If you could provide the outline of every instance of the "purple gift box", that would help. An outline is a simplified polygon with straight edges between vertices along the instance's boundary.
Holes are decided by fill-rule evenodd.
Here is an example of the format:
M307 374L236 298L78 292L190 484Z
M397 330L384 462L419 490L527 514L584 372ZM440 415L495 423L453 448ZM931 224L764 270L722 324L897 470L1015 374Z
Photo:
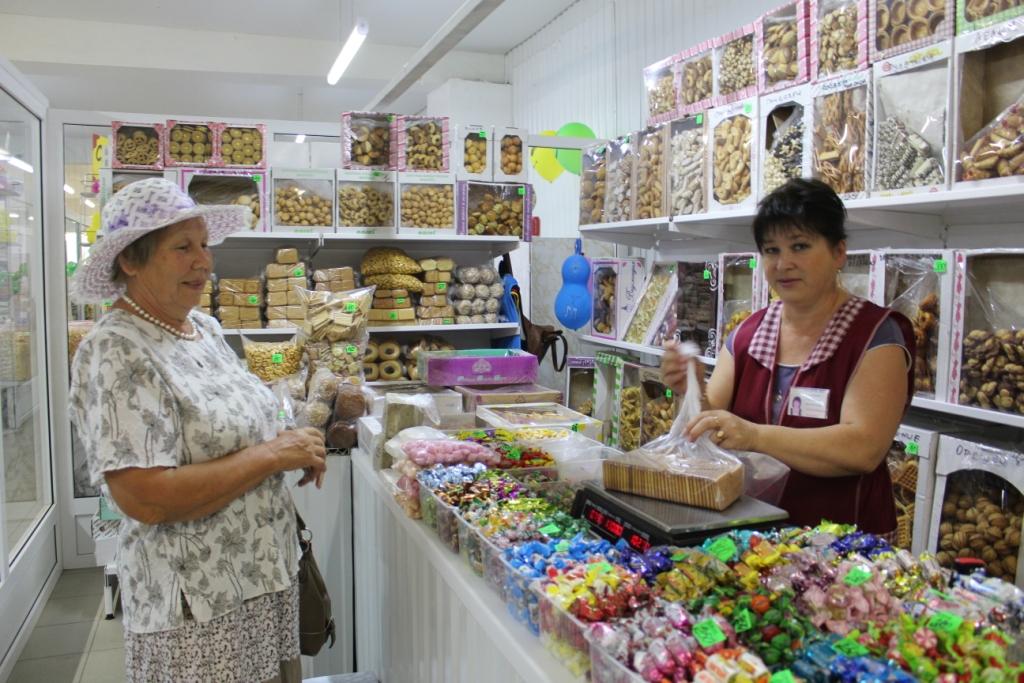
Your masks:
M430 386L530 384L536 382L538 371L538 362L536 356L520 350L500 349L474 349L471 350L424 352L419 354L418 365L420 379Z

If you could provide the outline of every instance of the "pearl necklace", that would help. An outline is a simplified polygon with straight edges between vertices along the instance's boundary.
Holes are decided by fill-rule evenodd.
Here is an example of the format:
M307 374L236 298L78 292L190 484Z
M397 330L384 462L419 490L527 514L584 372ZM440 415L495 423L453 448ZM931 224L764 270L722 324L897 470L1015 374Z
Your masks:
M192 328L192 332L188 333L183 332L160 320L146 311L126 294L121 297L140 317L177 337L187 341L193 341L199 337L199 328L189 319Z

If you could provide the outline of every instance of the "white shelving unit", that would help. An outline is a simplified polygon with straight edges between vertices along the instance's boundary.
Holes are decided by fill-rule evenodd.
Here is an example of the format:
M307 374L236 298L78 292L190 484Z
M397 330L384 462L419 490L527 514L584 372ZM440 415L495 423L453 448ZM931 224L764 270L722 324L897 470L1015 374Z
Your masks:
M368 329L371 334L388 334L407 333L430 334L450 334L457 333L490 331L494 337L507 336L515 334L519 326L515 323L496 323L494 324L435 325L415 325L371 326ZM298 328L232 329L223 329L226 337L236 336L259 337L285 337L294 335L298 332Z

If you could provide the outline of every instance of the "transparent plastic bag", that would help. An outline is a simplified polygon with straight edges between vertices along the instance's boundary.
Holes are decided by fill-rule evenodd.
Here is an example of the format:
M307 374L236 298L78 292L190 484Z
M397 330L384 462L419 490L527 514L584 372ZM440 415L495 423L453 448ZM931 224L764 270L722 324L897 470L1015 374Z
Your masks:
M868 90L866 84L816 97L814 103L814 131L813 142L814 150L813 177L825 182L839 195L865 192L866 187L867 139L867 106Z
M713 199L718 203L724 205L738 204L750 197L752 190L751 168L752 164L754 123L750 117L744 114L736 114L717 123L713 130L714 144L712 153Z
M633 182L634 170L637 160L637 153L629 135L609 143L607 169L608 185L606 186L604 216L604 222L613 222L631 220L633 207Z
M248 369L263 381L269 383L288 377L299 372L302 364L303 348L301 341L294 337L290 340L282 342L268 342L254 341L242 335L243 351Z
M391 122L393 115L385 113L361 112L348 112L342 115L342 167L352 169L388 169L391 165Z
M660 264L655 266L642 296L635 310L624 337L624 341L635 344L644 344L650 334L650 328L657 316L664 308L667 298L671 298L674 294L677 281L676 268L675 264Z
M393 227L395 223L395 183L349 180L338 177L338 227Z
M356 341L365 343L367 336L367 319L376 287L371 286L344 292L324 292L301 289L300 293L305 311L303 332L312 341Z
M867 24L866 17L861 15L866 11L866 0L819 0L817 4L817 15L813 19L812 27L816 32L817 50L812 56L816 67L813 76L817 79L857 70L867 64Z
M679 73L677 69L677 56L671 56L645 68L643 74L648 114L648 121L662 121L674 114L678 108L679 98Z
M668 125L657 125L638 133L638 152L634 182L635 188L632 215L633 219L645 219L668 216L668 181L666 155L668 151L669 129Z
M420 425L427 421L436 426L440 425L441 419L434 396L430 394L411 394L387 393L385 399L385 404L383 420L385 438L389 439L406 429Z
M250 228L254 228L259 223L261 216L261 199L263 192L263 185L252 178L249 174L239 171L234 171L240 175L218 175L194 174L189 181L187 191L197 204L206 205L235 205L248 206L252 213L250 220Z
M702 213L706 210L706 132L703 121L703 115L680 119L672 122L670 149L671 156L669 180L670 194L670 212L672 216Z
M606 145L602 144L582 150L580 182L580 200L579 225L602 223L604 214L606 185Z
M914 362L915 392L934 397L938 357L940 315L939 296L939 277L935 270L935 258L930 256L886 255L885 262L887 290L884 304L909 318L913 326L916 348Z
M508 236L523 237L525 228L525 186L512 184L469 183L466 202L467 220L466 228L469 235Z
M434 171L447 173L449 169L449 118L443 117L398 116L395 121L397 131L396 142L398 146L398 171Z
M759 81L762 92L767 92L784 89L807 80L808 75L806 61L808 39L806 24L808 10L806 0L797 0L788 3L764 15L758 26L758 35Z
M688 113L708 104L712 98L714 85L713 78L713 44L709 41L684 51L680 57L680 102L684 112Z
M771 140L766 152L762 169L762 196L770 193L791 179L803 177L804 155L810 153L804 146L805 119L803 107L794 103L790 106L778 107L769 113L766 130Z
M757 83L755 53L755 38L753 24L724 35L719 41L720 45L715 50L718 67L717 94L722 101L738 99L751 91Z

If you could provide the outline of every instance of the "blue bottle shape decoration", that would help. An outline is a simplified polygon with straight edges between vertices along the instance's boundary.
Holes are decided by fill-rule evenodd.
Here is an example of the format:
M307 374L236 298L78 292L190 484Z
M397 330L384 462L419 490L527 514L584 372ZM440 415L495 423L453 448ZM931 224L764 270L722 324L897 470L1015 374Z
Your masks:
M576 330L587 324L591 320L592 297L588 287L591 269L589 261L582 253L582 244L581 239L576 239L574 253L563 262L562 269L563 286L557 295L555 301L555 310L556 316L560 323L569 329Z

